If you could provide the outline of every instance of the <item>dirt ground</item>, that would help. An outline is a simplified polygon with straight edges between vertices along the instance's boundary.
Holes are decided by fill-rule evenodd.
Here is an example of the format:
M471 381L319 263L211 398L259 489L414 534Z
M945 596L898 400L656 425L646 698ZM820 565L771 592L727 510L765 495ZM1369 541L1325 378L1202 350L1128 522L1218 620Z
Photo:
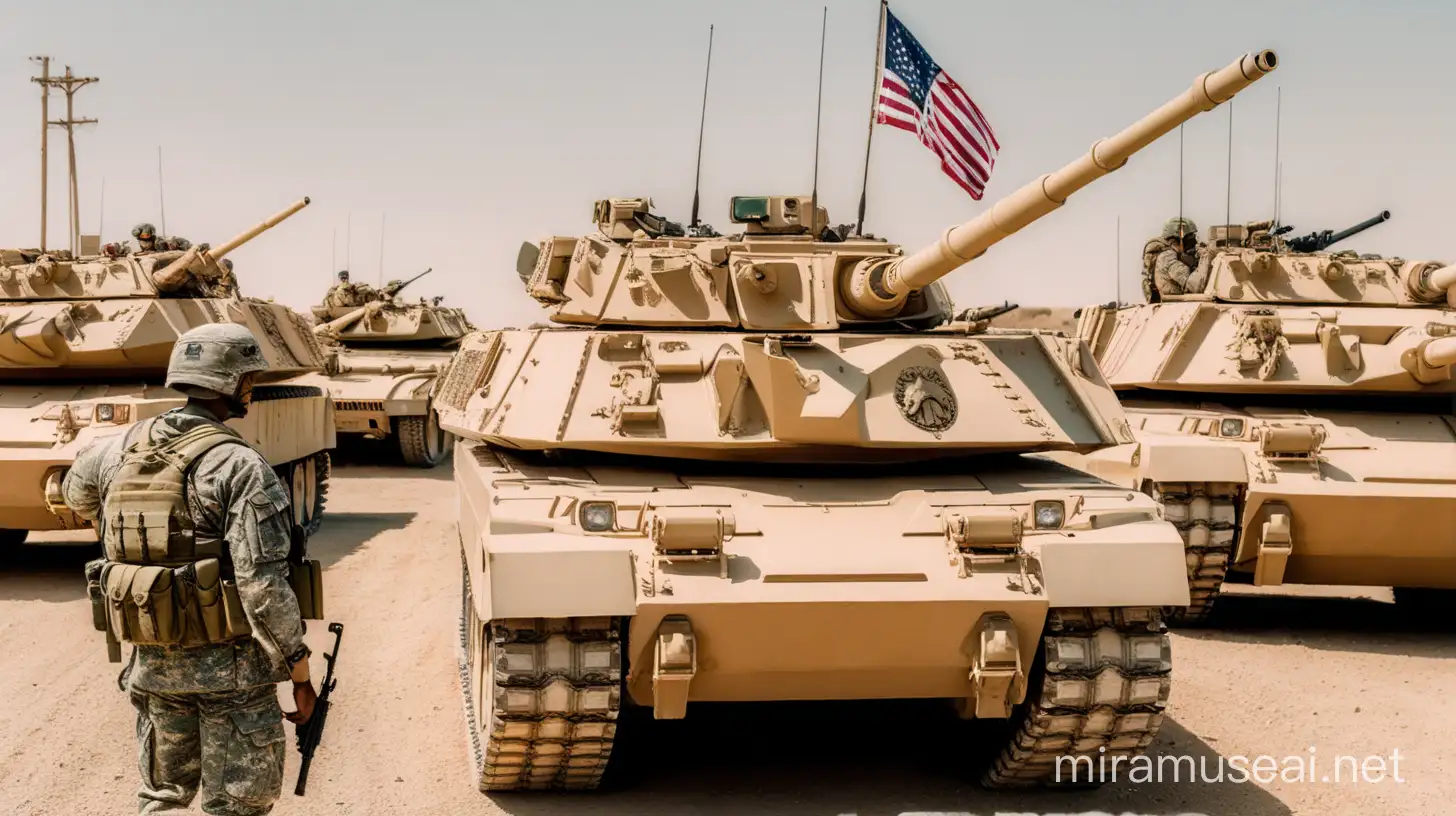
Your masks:
M1450 734L1456 718L1456 635L1415 629L1395 613L1386 591L1303 597L1243 590L1222 601L1214 630L1173 634L1175 676L1170 711L1153 753L1202 760L1206 776L1236 756L1315 757L1315 777L1333 773L1336 755L1385 757L1385 779L1377 781L1348 781L1199 782L1172 780L1170 764L1162 782L1122 782L1093 792L990 793L976 786L965 770L975 731L949 722L937 706L901 703L695 707L681 723L645 723L622 738L630 753L622 788L590 795L480 795L472 786L456 670L459 565L448 464L428 473L356 463L336 469L325 525L311 546L328 568L329 618L346 623L335 703L305 799L291 795L298 758L289 739L288 780L276 814L630 814L652 812L683 814L1121 813L1152 814L1421 814L1447 812L1456 795ZM131 706L114 684L118 667L107 663L102 637L92 630L80 572L88 546L23 547L0 568L0 814L134 814L137 777ZM317 653L330 639L317 623L307 637Z

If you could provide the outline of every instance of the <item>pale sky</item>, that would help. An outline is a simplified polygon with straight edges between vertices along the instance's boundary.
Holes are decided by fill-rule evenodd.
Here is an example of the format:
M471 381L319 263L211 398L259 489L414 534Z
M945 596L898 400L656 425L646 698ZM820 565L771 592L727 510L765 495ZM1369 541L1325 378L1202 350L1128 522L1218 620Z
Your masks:
M101 81L77 93L77 114L101 120L77 132L82 228L121 241L138 220L159 224L157 150L163 149L167 231L216 244L306 194L314 204L233 255L244 293L304 308L316 301L347 258L357 280L378 280L383 217L383 276L391 279L434 267L407 295L443 294L482 327L532 323L542 312L522 291L513 266L520 241L586 233L593 199L650 195L663 215L685 223L689 216L708 26L716 24L702 173L703 219L728 233L727 202L731 195L810 193L822 1L754 0L687 2L279 2L221 3L48 0L8 4L0 32L0 246L35 247L39 230L39 92L28 56L45 54ZM1003 146L984 200L976 203L940 172L936 158L909 132L876 127L866 229L913 250L1182 92L1196 76L1261 47L1278 51L1280 68L1235 99L1231 198L1226 201L1228 105L1193 120L1186 128L1183 211L1201 226L1272 215L1276 93L1282 88L1283 217L1298 233L1347 226L1387 208L1394 218L1345 246L1411 258L1456 258L1456 152L1453 148L1456 4L1429 2L1067 2L975 3L950 0L896 0L890 6L940 65L976 99ZM1138 258L1144 239L1179 208L1177 131L1070 199L1065 207L994 248L948 282L959 307L1011 300L1027 305L1074 306L1138 293ZM857 205L874 67L878 0L829 0L819 191L834 223L851 222ZM50 245L66 241L64 133L51 134Z

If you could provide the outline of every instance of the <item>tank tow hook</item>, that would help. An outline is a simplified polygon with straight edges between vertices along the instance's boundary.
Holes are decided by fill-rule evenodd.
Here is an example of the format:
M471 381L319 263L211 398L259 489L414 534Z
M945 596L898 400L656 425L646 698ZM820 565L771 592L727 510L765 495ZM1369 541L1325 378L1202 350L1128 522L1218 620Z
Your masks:
M685 717L690 684L696 672L697 664L696 640L689 619L682 615L671 615L664 618L658 627L654 654L653 677L653 707L655 719L681 719Z
M972 701L976 718L1004 719L1010 716L1014 705L1024 695L1026 676L1022 663L1017 633L1012 618L1003 612L985 613L978 622L973 659L970 674Z
M1286 565L1293 548L1292 525L1292 514L1287 506L1281 503L1272 503L1262 506L1261 511L1265 519L1261 527L1254 581L1255 586L1276 586L1283 584Z

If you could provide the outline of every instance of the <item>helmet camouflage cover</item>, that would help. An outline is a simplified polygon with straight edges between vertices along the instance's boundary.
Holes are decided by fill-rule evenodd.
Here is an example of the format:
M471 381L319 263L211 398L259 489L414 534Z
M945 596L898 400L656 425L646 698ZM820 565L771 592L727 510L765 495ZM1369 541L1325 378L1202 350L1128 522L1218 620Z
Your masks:
M1178 217L1166 220L1163 225L1161 235L1163 239L1176 238L1186 234L1196 236L1197 228L1194 222L1186 218Z
M156 229L151 223L142 223L135 226L131 231L132 236L141 240L151 240L155 238Z
M267 370L268 364L254 335L246 326L230 323L205 324L186 332L179 337L173 348L167 372L166 387L190 386L205 389L224 397L236 395L243 376L248 373Z

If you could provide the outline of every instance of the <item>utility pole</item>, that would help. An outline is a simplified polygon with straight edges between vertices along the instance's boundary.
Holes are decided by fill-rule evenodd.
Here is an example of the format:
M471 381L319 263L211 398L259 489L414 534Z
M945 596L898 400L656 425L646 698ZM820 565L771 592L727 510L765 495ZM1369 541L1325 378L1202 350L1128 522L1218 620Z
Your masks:
M46 121L47 127L52 125L65 128L67 135L69 178L69 208L70 224L69 247L73 254L77 249L80 214L74 136L74 125L93 124L99 121L93 118L76 119L74 112L74 95L77 90L91 83L99 81L97 77L77 77L73 75L71 67L66 65L65 74L60 77L51 77L48 70L49 58L42 58L43 77L34 79L47 91L43 97L43 115L47 115L49 87L59 87L66 95L66 116L64 120ZM45 169L42 173L42 196L43 202L46 194ZM45 139L43 134L42 151L44 169ZM44 226L45 217L43 204L42 222Z

